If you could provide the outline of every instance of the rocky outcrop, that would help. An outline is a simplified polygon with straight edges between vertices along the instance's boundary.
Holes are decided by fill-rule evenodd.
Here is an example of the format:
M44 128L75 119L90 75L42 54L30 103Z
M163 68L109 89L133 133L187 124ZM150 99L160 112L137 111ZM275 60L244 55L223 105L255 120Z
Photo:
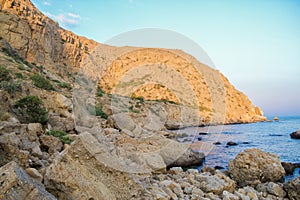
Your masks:
M149 175L149 169L143 167L131 161L122 159L121 157L114 156L106 152L106 146L97 142L94 137L87 133L85 133L80 135L76 141L68 148L62 152L61 156L58 156L54 163L47 169L44 179L44 183L47 189L59 199L133 199L141 196L142 188L140 182L142 178Z
M300 139L300 130L298 130L290 134L290 137L294 139Z
M236 158L229 163L228 168L231 178L236 181L238 185L242 186L249 185L255 185L259 183L270 182L270 181L275 182L281 180L285 174L284 168L282 166L280 162L279 157L273 154L265 152L255 148L249 149L238 154Z
M79 64L87 53L98 43L76 35L59 27L58 23L50 19L43 14L28 0L0 0L0 36L9 42L13 48L17 51L19 55L30 62L33 62L39 65L47 66L49 68L54 68L58 71L63 72L63 67L70 66L79 66Z
M1 173L0 180L0 199L20 199L18 200L27 199L35 199L52 200L56 200L56 199L53 195L46 191L43 185L32 178L21 168L14 162L13 161L5 165L0 168L0 175Z

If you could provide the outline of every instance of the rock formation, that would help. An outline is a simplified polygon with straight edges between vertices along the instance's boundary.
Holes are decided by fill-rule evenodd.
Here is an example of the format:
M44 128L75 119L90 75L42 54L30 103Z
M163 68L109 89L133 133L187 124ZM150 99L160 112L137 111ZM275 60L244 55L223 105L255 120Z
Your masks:
M156 100L173 102L189 108L176 107L181 114L170 111L169 120L184 125L197 125L221 123L243 123L261 121L265 119L261 110L253 105L246 95L236 90L220 72L202 64L193 57L179 50L139 48L127 47L119 48L107 46L74 34L59 27L58 23L45 16L28 0L0 0L0 36L7 41L20 56L27 61L43 67L64 79L70 81L70 76L75 72L82 71L89 77L100 78L100 85L105 92L109 93L141 97L147 100ZM139 76L131 80L131 86L127 86L125 91L119 88L124 82L124 75L131 70L139 70ZM194 121L185 121L180 119L183 113L194 113L192 118L198 118ZM140 66L147 66L152 70L149 81L146 77L150 72ZM157 76L162 82L152 79L161 73L164 77ZM96 63L102 63L95 65L90 63L91 59ZM168 73L173 75L168 77L163 75ZM173 83L178 81L178 85Z

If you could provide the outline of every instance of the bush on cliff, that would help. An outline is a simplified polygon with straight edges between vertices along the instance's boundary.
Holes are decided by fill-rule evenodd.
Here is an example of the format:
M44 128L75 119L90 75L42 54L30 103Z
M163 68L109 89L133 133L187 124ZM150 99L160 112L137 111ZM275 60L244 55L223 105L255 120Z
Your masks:
M23 123L39 123L43 124L47 122L48 112L45 108L43 103L41 99L39 97L35 96L26 96L15 103L13 107L14 111L18 117L19 120Z
M0 82L7 81L9 81L12 77L11 78L9 70L4 67L0 66Z
M35 74L30 77L33 82L34 85L42 89L49 90L54 90L54 88L52 84L51 84L49 80L45 79L45 78L38 74Z

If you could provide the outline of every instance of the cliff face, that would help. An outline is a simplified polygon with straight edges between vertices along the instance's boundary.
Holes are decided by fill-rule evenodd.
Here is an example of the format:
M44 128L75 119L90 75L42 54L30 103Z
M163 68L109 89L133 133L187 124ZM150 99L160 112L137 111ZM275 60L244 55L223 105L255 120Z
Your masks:
M150 49L127 47L120 48L107 46L77 35L59 27L58 23L45 16L28 0L0 0L0 36L5 40L16 50L19 55L29 62L42 65L52 72L65 78L66 73L73 73L82 70L88 76L98 80L104 92L134 97L142 97L147 100L169 101L175 103L173 107L177 105L195 108L203 123L240 123L260 121L264 120L262 111L253 105L246 95L236 90L220 72L204 65L191 56L179 50L161 49ZM176 121L180 121L181 114L171 116Z
M31 62L48 67L52 67L56 66L57 69L67 66L79 66L79 64L88 51L98 44L91 40L76 35L59 27L58 23L50 19L44 15L28 0L0 0L0 31L1 37L8 41L11 45L18 53L22 57Z

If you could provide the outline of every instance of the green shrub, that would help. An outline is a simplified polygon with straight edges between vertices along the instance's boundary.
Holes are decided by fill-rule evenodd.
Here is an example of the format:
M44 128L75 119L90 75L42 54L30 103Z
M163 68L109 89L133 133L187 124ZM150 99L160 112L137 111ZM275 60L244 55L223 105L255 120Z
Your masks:
M62 88L67 88L69 90L73 89L72 88L70 84L69 83L61 82L60 82L56 84L58 85L58 86Z
M89 105L87 109L88 109L88 110L92 115L99 116L102 118L107 119L108 117L108 116L103 110L102 104L100 103L95 106L93 106Z
M17 73L15 74L16 78L23 79L24 78L22 74L23 73Z
M43 124L47 122L47 117L48 113L44 106L43 102L42 101L39 97L35 96L27 96L19 100L14 104L13 108L19 120L23 123L39 123Z
M24 66L22 65L24 64L20 64L19 66L18 64L18 69L21 70L26 70Z
M47 90L54 90L54 88L50 81L46 79L40 75L39 74L35 74L30 77L33 82L34 85L40 88Z
M0 82L4 81L8 81L12 79L12 76L11 78L9 70L4 67L0 66Z
M67 133L63 131L56 130L52 130L50 131L49 131L45 134L50 135L51 135L57 138L64 144L70 144L72 141L69 137Z
M21 92L22 90L21 86L21 82L19 81L15 81L12 79L8 81L4 81L0 82L0 87L6 90L10 95L14 95L17 92Z
M101 97L105 94L105 93L99 85L97 88L97 91L96 96Z

